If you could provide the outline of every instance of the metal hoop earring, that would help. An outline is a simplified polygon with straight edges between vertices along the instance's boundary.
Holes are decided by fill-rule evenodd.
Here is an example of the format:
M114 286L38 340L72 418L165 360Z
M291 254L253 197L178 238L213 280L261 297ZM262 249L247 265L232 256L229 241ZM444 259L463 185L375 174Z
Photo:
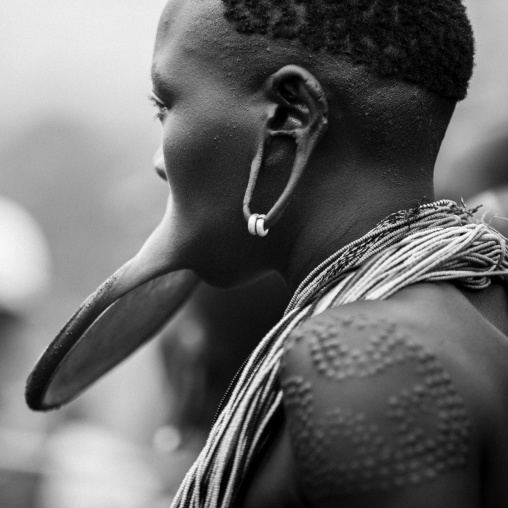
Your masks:
M268 233L270 229L265 229L264 224L265 226L266 215L262 214L251 214L248 221L248 230L251 235L256 236L265 237Z

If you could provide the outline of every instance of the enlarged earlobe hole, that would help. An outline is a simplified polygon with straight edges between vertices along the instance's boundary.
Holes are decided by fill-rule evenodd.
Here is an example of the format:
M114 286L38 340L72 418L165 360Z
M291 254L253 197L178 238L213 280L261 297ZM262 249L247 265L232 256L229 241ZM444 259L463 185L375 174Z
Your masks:
M274 137L267 144L265 152L265 156L261 167L256 186L256 190L253 195L250 208L258 213L267 213L284 190L289 180L294 162L296 153L296 146L293 139L289 137Z
M264 126L263 138L251 165L250 175L244 198L243 213L247 221L252 215L252 210L266 214L266 222L268 229L275 224L286 208L317 144L326 130L328 107L325 95L321 86L314 76L303 68L295 65L287 65L277 71L264 84L268 117ZM268 209L267 201L278 195L276 202ZM263 192L253 192L256 187L264 187ZM256 202L252 203L254 194Z

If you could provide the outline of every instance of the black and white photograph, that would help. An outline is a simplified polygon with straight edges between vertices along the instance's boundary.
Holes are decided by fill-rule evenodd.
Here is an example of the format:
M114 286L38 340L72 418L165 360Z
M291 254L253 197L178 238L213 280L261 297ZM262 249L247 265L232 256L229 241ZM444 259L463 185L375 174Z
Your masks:
M508 0L45 0L0 0L0 477L0 508L508 508L508 21Z

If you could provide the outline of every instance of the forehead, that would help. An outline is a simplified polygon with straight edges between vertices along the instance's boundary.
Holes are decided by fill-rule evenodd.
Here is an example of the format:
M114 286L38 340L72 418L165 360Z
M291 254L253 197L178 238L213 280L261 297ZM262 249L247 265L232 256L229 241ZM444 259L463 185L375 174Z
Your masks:
M265 36L257 34L240 34L225 18L225 10L222 0L170 0L163 11L157 32L152 69L152 79L156 85L169 81L179 80L183 84L197 79L226 81L235 87L247 91L252 91L271 73L285 63L297 63L293 57L290 62L286 62L287 56L285 52L275 51L267 52L267 41Z
M208 66L220 58L221 53L220 48L231 35L229 27L223 16L223 9L221 0L170 0L165 7L160 20L157 32L153 60L152 72L155 79L159 79L165 75L168 68L174 66L187 68L198 58L202 64ZM182 66L178 64L189 64Z

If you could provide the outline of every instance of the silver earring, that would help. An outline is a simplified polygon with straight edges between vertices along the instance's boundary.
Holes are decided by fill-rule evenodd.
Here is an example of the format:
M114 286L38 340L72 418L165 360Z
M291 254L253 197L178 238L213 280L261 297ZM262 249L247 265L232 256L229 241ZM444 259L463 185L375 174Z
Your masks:
M265 229L264 225L266 219L266 215L262 214L251 214L248 220L248 230L251 235L256 236L265 237L268 233L270 229Z

